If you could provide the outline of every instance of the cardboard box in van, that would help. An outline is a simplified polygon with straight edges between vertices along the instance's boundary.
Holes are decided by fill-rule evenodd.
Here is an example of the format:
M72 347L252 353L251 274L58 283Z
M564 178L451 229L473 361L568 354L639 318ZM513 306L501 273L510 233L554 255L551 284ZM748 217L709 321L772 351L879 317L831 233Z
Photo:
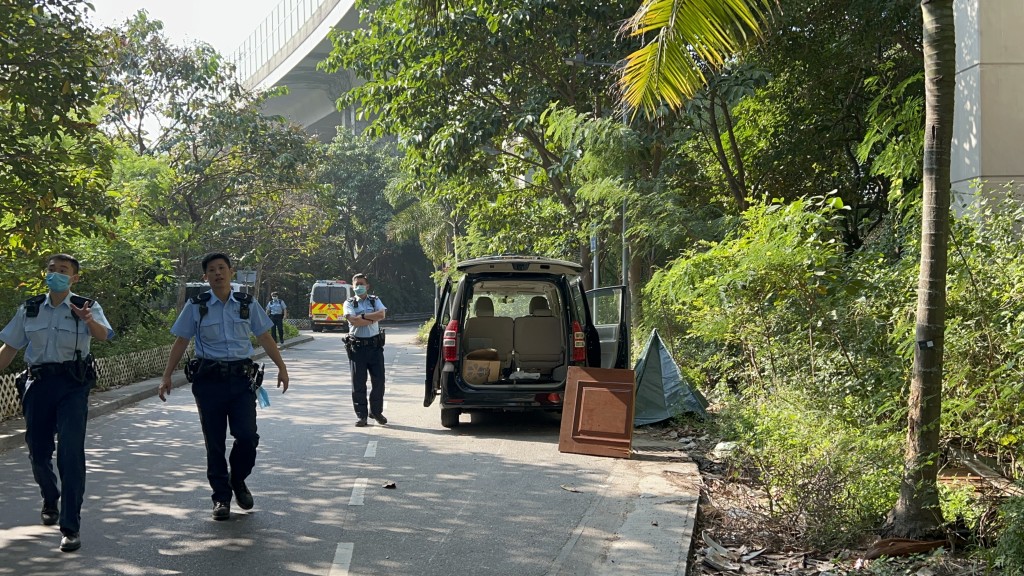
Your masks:
M491 382L495 382L500 379L501 369L501 364L497 350L492 348L471 351L463 358L463 379L468 383L472 385L483 384Z

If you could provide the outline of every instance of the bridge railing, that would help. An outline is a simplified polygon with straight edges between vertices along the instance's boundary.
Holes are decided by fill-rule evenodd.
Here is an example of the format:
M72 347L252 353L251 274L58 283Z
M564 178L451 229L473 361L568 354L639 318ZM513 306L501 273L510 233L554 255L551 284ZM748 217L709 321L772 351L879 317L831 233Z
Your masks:
M278 65L283 62L306 36L314 30L342 0L282 0L265 19L236 50L229 58L235 65L239 77L246 85L253 87Z

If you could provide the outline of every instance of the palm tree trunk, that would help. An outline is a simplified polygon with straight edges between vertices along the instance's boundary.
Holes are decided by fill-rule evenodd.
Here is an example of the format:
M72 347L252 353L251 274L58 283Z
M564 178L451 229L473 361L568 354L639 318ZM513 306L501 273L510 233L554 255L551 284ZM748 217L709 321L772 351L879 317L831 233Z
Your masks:
M953 0L921 0L924 27L923 44L926 91L926 119L925 130L921 257L915 337L916 341L909 405L907 440L903 477L898 501L891 514L887 532L893 536L920 537L936 532L942 522L937 489L938 451L941 409L948 237L949 231L951 145L955 87L955 49Z

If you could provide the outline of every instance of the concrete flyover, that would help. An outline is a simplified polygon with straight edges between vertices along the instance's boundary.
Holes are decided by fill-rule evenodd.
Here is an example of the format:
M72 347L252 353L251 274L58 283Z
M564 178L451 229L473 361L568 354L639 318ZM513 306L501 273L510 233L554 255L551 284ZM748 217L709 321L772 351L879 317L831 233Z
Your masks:
M366 124L357 121L353 107L339 112L336 106L337 97L356 85L357 80L347 69L331 75L317 69L317 64L328 56L332 47L328 35L332 28L347 30L355 29L359 24L358 12L354 6L354 0L282 0L230 57L246 87L263 90L283 86L288 87L288 94L271 99L263 106L267 115L280 115L304 127L306 131L324 141L332 140L339 125L359 132Z

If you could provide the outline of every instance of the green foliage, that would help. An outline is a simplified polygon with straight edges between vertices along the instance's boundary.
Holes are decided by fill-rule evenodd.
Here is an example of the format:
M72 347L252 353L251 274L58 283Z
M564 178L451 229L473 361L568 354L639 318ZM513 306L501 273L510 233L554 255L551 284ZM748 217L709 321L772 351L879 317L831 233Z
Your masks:
M110 159L109 144L94 124L92 110L99 94L104 47L94 30L87 23L84 16L89 5L72 0L7 0L0 5L0 127L0 239L0 260L21 265L61 240L71 229L84 234L94 234L102 221L117 213L116 204L102 194L105 182L109 177ZM5 267L0 272L0 281L10 281L14 271Z
M130 328L122 331L117 331L114 339L108 342L94 342L91 350L96 357L110 357L138 351L147 350L171 344L175 341L175 337L168 330L174 319L169 313L168 315L162 315L159 319L147 324L139 323L133 323ZM116 310L116 305L110 307ZM105 312L108 307L104 306Z
M430 318L420 326L417 330L415 341L420 344L425 346L428 341L430 331L437 319L433 318Z
M986 506L980 501L978 493L973 485L968 482L953 484L938 483L939 499L943 517L948 522L955 522L960 523L976 535L982 527L980 523L987 510Z
M956 222L952 230L947 292L948 310L945 339L945 369L942 424L945 436L954 438L1003 462L1012 463L1016 474L1024 472L1020 465L1022 440L1024 436L1024 417L1019 408L1024 401L1024 369L1019 362L1024 349L1024 267L1018 255L1024 252L1024 240L1019 233L1024 219L1024 208L1007 192L1000 198L992 191L978 190L979 202L966 217Z
M788 526L807 544L822 549L854 544L880 524L882 518L895 501L902 465L899 436L881 427L860 425L839 414L820 411L818 399L785 389L745 395L730 406L724 417L741 446L742 459L754 466L757 472L756 481L768 495L770 516L782 526Z
M799 459L823 433L813 426L836 430L835 440L848 428L864 434L864 440L827 448L848 451L850 460L860 461L873 438L886 446L905 435L907 385L914 352L914 308L918 253L915 245L902 244L902 234L877 234L867 246L848 254L838 239L836 215L843 211L835 197L782 205L756 206L744 213L741 225L723 240L686 253L669 268L656 273L646 290L645 325L660 329L691 380L718 390L728 409L744 416L743 436L781 510L796 511L787 501L800 502L807 517L826 514L833 502L819 502L799 490L817 482L823 471ZM941 435L943 442L964 445L998 460L1018 473L1024 425L1019 408L1024 399L1019 358L1024 349L1024 270L1018 256L1024 249L1020 232L1024 209L1007 194L1003 199L982 189L977 206L954 224L948 277L944 391ZM971 522L978 516L973 504L951 492L942 496L948 513ZM806 525L806 537L824 542L851 533L852 526L870 517L866 508L846 518L842 534L816 534L814 525ZM887 466L865 465L864 475L891 473ZM827 478L847 478L829 462ZM806 415L808 422L793 424L787 415ZM877 496L863 501L873 507L886 499Z
M1019 576L1024 575L1024 497L1010 497L999 507L1000 520L1003 527L999 537L994 556L997 564L1006 576Z
M682 108L706 81L706 70L721 68L753 38L761 35L768 22L773 6L771 0L725 0L702 3L683 3L666 0L650 0L622 26L621 32L633 37L642 37L654 32L644 46L628 56L622 80L624 99L631 107L641 108L651 116L663 103L674 109Z
M551 135L542 119L549 106L557 101L595 117L614 107L605 89L613 82L608 65L619 51L613 35L617 23L628 14L629 7L614 1L581 3L562 0L515 0L457 3L431 21L418 17L414 2L396 0L382 3L361 3L365 28L333 35L334 50L323 66L329 70L348 69L368 80L342 97L338 106L356 105L371 122L371 134L395 136L406 155L403 179L411 195L451 215L431 230L419 232L426 250L439 265L438 249L442 246L457 259L480 253L529 252L562 256L578 253L589 228L589 206L575 198L579 187L569 170L580 150ZM596 65L572 67L564 61L580 53ZM455 237L466 232L469 246L458 246ZM579 223L572 227L563 226L567 220Z
M656 328L670 341L686 372L695 382L736 392L723 395L741 441L771 499L773 516L799 528L799 534L808 544L823 547L852 542L878 522L885 509L893 504L900 471L899 441L902 437L905 405L901 398L907 369L891 351L890 336L897 317L907 310L906 288L893 273L906 270L874 251L847 257L837 229L844 205L836 196L782 204L756 205L744 213L741 225L722 241L687 252L669 268L656 273L645 291L645 324Z
M870 78L865 81L868 91L876 95L867 111L869 129L857 151L858 160L865 162L873 156L870 173L888 178L893 183L889 193L889 201L898 205L904 205L918 196L914 194L919 188L922 176L922 163L924 140L924 128L923 73L913 75L908 78L892 78L891 69L883 68L883 75ZM887 87L886 82L898 82L892 87Z
M306 189L311 181L307 166L315 159L313 142L300 128L279 118L263 116L261 106L271 94L256 94L243 88L234 78L229 65L209 45L173 46L162 33L162 23L150 20L143 10L127 21L122 29L107 31L114 50L109 80L109 98L104 127L137 155L155 158L155 164L135 161L121 173L121 193L136 210L135 219L167 243L178 278L195 278L194 258L216 247L233 253L240 268L254 268L273 251L273 241L292 241L317 235L314 213ZM158 180L147 182L153 173L160 175Z
M71 251L82 264L80 283L75 286L75 291L96 299L100 302L111 325L118 334L157 325L165 329L161 315L156 308L162 297L176 284L171 265L160 246L129 238L106 237L101 239L80 240L72 245Z
M391 311L424 311L432 308L432 287L427 279L432 270L419 248L417 230L430 230L431 222L420 220L437 211L424 212L412 207L416 222L410 223L408 214L402 225L404 229L396 230L394 209L389 201L389 192L394 202L403 208L410 208L404 197L389 191L392 178L396 178L398 162L393 145L387 141L370 139L342 129L323 151L313 175L320 188L318 201L321 229L317 238L310 239L316 246L307 257L311 269L327 265L327 270L337 278L350 278L357 272L367 274L374 293L381 297Z

